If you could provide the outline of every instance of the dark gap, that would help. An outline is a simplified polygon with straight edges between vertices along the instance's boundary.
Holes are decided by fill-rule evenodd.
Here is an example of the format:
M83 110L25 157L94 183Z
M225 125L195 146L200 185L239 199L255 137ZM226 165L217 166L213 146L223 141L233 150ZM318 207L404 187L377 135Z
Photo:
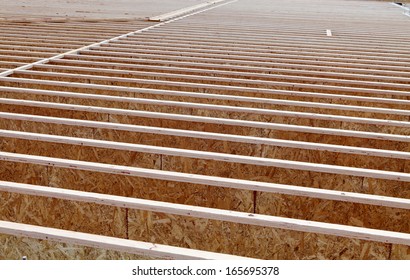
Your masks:
M253 194L253 213L256 214L257 207L256 202L257 204L257 191L254 191Z
M129 220L128 213L129 209L127 208L125 208L125 212L126 216L125 214L126 230L126 239L129 239L129 223L128 218Z

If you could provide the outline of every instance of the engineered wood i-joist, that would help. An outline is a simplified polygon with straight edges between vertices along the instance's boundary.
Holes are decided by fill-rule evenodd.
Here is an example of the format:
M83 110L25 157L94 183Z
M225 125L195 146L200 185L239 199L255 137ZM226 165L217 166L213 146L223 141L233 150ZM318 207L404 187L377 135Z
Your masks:
M81 22L51 23L32 23L30 32L16 22L0 23L4 39L0 44L0 69L11 69L0 73L0 143L4 181L19 181L5 183L2 194L13 204L26 207L36 220L50 226L46 215L40 216L30 203L35 201L40 208L51 207L47 200L36 197L35 193L60 199L66 194L80 201L89 195L108 201L117 193L116 206L124 207L116 217L89 217L93 224L121 221L121 232L114 233L132 239L259 258L410 259L409 243L403 239L391 240L393 236L407 236L410 231L409 192L410 112L408 86L410 75L410 41L406 32L410 23L397 7L388 3L363 1L295 1L239 0L225 1L202 8L194 7L195 11L151 26L141 21L90 23L99 33ZM125 202L138 201L150 209L135 209ZM75 205L77 213L88 209L84 201ZM105 173L106 186L97 180L99 171ZM167 214L151 207L166 204ZM35 221L16 214L22 223ZM254 222L259 216L264 221L257 229ZM376 238L372 234L383 229L390 229ZM63 226L71 230L69 216ZM80 192L59 189L78 188ZM111 212L108 207L97 213ZM66 30L66 40L59 39ZM85 225L80 230L93 231ZM25 30L27 39L20 39Z

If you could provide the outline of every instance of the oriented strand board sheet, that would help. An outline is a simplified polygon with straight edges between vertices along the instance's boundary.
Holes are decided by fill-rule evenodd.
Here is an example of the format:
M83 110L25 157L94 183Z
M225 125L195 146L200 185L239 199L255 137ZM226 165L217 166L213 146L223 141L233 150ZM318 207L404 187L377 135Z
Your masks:
M409 143L397 141L393 141L374 139L367 139L344 136L335 136L318 133L307 133L295 131L288 131L272 129L243 126L236 126L221 124L216 124L201 122L184 121L152 118L118 115L103 113L86 112L44 108L0 104L1 111L28 114L68 118L101 121L107 121L117 123L160 127L210 132L243 135L248 135L260 137L283 139L300 141L313 142L373 148L408 151L409 147ZM294 122L287 122L284 117L262 116L261 121L282 124L295 124L316 127L338 128L337 123L323 120L300 120L293 118ZM350 125L351 130L373 131L375 129L379 132L407 135L409 129L404 127L363 125L348 123L343 123L343 129L348 129ZM368 127L362 129L360 129L364 126Z
M0 192L0 213L1 219L6 221L22 223L62 229L96 234L123 238L127 238L127 210L108 206L78 202L25 195Z
M127 253L109 250L88 247L57 242L22 237L18 237L7 235L0 235L0 260L20 260L25 257L29 260L143 260L152 259L145 256L136 255Z
M167 244L205 250L209 250L233 254L239 254L251 257L267 259L364 259L368 260L383 259L410 259L410 247L406 246L388 244L323 235L245 225L202 219L196 219L143 211L129 211L129 237L152 242L167 242Z
M406 210L375 206L302 197L240 190L161 180L157 180L59 168L43 167L46 171L48 186L64 188L147 199L232 210L294 218L349 225L410 233L409 223L399 222L410 220L410 211ZM319 181L320 185L315 185L318 181L312 183L313 187L323 188L400 197L409 197L408 188L404 186L400 189L396 187L386 188L385 193L381 193L374 190L358 189L353 190L348 188L355 178L334 180L329 176L321 176L322 180L327 179L328 184ZM163 170L183 171L193 173L201 173L206 175L223 176L228 165L213 165L204 161L195 163L195 161L178 162L179 169L171 168L166 160L163 164ZM12 173L7 170L23 170L27 173L35 175L39 168L33 165L9 163L1 165L5 171L1 173L3 180L22 182L29 180L34 184L42 184L35 177L23 179L18 176L19 172ZM233 166L237 173L228 174L241 178L248 178L258 172L263 172L265 168L242 165ZM22 209L14 206L20 204L19 200L10 202L6 196L4 200L9 202L5 205L4 212L9 208L16 210L10 216L17 215ZM275 182L274 172L272 177L263 175L249 178L256 181ZM40 214L45 217L49 210L47 205ZM295 180L298 176L285 177L281 177ZM282 182L279 177L276 181L287 184L290 182ZM30 211L38 211L37 207ZM356 180L359 184L362 180ZM26 200L26 204L32 200ZM57 210L56 214L60 214Z
M143 211L120 209L108 206L99 206L87 203L78 203L56 199L42 198L35 198L31 196L14 194L4 194L1 201L7 201L6 205L2 205L2 219L24 223L39 224L64 229L119 237L183 247L267 259L410 259L410 247L337 237L320 234L305 233L224 222ZM8 242L14 242L16 238L4 240L0 237L0 241L7 242L3 248L6 258L14 258L17 249L17 254L29 255L35 247L42 251L39 258L64 258L65 246L58 246L56 250L45 242L29 242L22 240L12 251ZM100 251L95 252L85 249L81 250L69 247L77 251L70 251L75 255L66 258L88 258L86 254L93 254L89 257L94 257L98 253L100 258L123 258L122 254Z

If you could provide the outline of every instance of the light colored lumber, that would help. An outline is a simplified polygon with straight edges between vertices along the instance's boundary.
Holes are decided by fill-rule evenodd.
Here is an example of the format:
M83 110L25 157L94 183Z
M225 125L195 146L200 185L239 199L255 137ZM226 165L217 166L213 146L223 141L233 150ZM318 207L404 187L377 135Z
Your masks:
M72 160L57 158L47 157L5 152L0 152L0 160L7 161L58 167L72 169L105 173L146 178L206 185L258 191L268 191L273 188L277 184L245 180L203 175L185 173L133 167ZM270 166L299 170L362 177L397 181L410 182L410 174L408 173L350 167L322 164L309 163L274 159L270 159Z
M278 53L260 54L254 55L247 53L237 54L234 52L230 53L208 52L204 52L199 49L194 48L187 51L182 49L180 51L172 50L140 49L135 49L127 51L122 50L111 51L93 47L95 48L80 52L80 54L93 55L116 56L124 57L125 56L134 56L146 54L169 55L178 55L189 57L204 57L212 59L225 59L241 61L270 62L274 62L281 59L297 59L301 61L306 61L310 60L315 61L320 61L333 62L336 66L338 62L350 63L354 66L355 63L365 64L364 63L371 63L378 66L391 65L398 65L398 67L409 60L405 58L400 59L392 59L388 60L381 57L374 56L374 57L367 56L359 57L341 57L324 54L320 56L320 60L317 59L318 53L301 53L299 54L282 52Z
M55 59L63 58L67 55L72 54L76 54L80 52L82 50L89 49L87 48L98 46L104 43L107 43L124 38L136 33L143 32L143 31L151 29L164 24L165 23L161 23L153 26L151 26L135 31L110 39L102 41L102 42L92 44L73 50L68 51L64 53L56 55L52 57L39 60L33 63L29 64L13 69L0 73L0 77L3 77L8 76L14 73L18 70L25 70L30 69L36 65L46 64Z
M113 63L101 61L77 60L60 59L53 61L53 65L39 65L35 68L50 68L54 66L59 66L72 65L92 68L101 71L105 70L112 71L132 71L136 70L141 71L141 69L148 70L157 70L156 72L163 71L160 73L169 72L165 70L172 70L187 73L198 74L202 75L209 74L213 74L217 76L244 77L251 81L253 78L261 80L270 79L276 76L287 76L310 77L314 75L353 81L359 79L366 81L397 82L405 83L410 81L409 74L405 72L394 72L395 76L386 76L387 72L382 71L376 75L371 71L367 72L362 70L360 71L347 68L337 68L333 69L324 68L323 71L319 71L306 65L295 69L283 67L277 67L273 70L262 69L257 67L243 67L237 68L233 66L229 69L224 65L215 65L215 67L203 67L208 65L195 63L190 66L199 66L195 68L186 67L190 65L183 65L179 66L171 65L148 65L140 63L127 64L125 63ZM157 47L150 45L148 47L157 49ZM250 70L248 71L239 71L237 70ZM107 49L117 49L107 47ZM332 71L324 71L326 70L334 70Z
M349 46L344 47L320 45L289 45L288 43L280 41L276 41L267 46L261 45L263 46L257 45L252 48L245 44L237 43L240 45L228 45L218 44L218 50L246 51L251 52L265 53L273 50L286 52L289 51L297 52L298 51L310 53L323 53L326 55L334 54L336 58L341 55L349 55L358 56L363 54L364 58L368 56L372 57L376 57L376 54L381 54L384 58L390 53L392 57L408 57L410 53L398 50L390 49L386 50L382 49L376 51L372 49L359 49ZM140 42L127 42L129 41L112 42L108 44L103 44L102 47L111 46L109 47L125 48L132 48L136 46L163 46L170 47L170 44L163 40L160 41L147 38L148 39ZM189 42L175 42L171 45L174 47L181 47L181 49L192 49L194 48L212 50L212 44ZM192 31L196 33L196 30Z
M324 188L319 189L315 188L302 187L289 185L268 183L270 184L264 184L265 186L270 185L270 189L266 187L262 190L271 193L285 194L287 195L300 196L323 199L338 201L364 204L403 209L410 209L410 199L365 194L359 193L331 190ZM6 192L11 183L8 182L2 182L0 185L0 189ZM18 184L14 187L20 186L23 191L24 189L26 194L36 194L26 192L31 189L31 186ZM237 189L250 189L248 188L243 188L239 186ZM17 190L20 188L15 188L13 189ZM254 190L258 190L256 187ZM49 190L47 187L46 191Z
M196 151L190 150L171 148L143 145L80 138L48 135L33 133L8 131L0 130L0 137L8 137L18 139L22 139L34 141L41 141L94 147L138 152L151 153L192 158L249 164L266 166L275 161L268 158L253 157L220 153ZM275 193L303 196L340 201L360 203L397 208L410 209L410 200L379 196L356 193L336 191L329 190L325 187L321 189L301 187L297 186L278 184L273 184L269 191ZM407 152L407 159L409 158Z
M149 76L164 80L167 78L183 80L184 79L191 80L190 83L196 82L201 83L211 82L214 83L236 83L237 86L250 86L271 88L279 83L287 82L288 83L296 80L300 81L302 78L304 82L309 82L312 84L340 84L344 87L349 86L362 86L383 87L395 90L401 90L410 89L410 85L393 83L391 82L356 80L342 79L342 77L334 78L303 77L295 75L285 74L270 74L269 76L270 80L255 80L247 78L226 77L214 76L207 76L191 74L177 74L160 72L160 73L141 71L126 71L120 70L100 69L85 67L66 66L54 65L40 65L34 70L39 71L44 71L44 69L52 70L52 72L66 73L64 71L70 70L73 72L80 71L92 72L101 76L106 76L114 78L125 74L128 75L134 75L133 79L138 79L140 75L144 77L140 79L146 79L144 76ZM105 74L119 74L117 76ZM78 73L78 75L83 75L85 74ZM277 80L272 80L273 77Z
M410 245L410 234L343 225L287 218L265 215L218 209L148 200L94 193L54 188L31 185L18 184L0 181L0 190L5 191L9 190L21 193L49 197L101 204L140 210L164 213L230 222L251 225L283 229L295 231L308 232L319 234L324 234L363 240L395 244Z
M156 100L139 99L133 98L133 103L169 106L229 112L278 116L296 118L302 118L322 120L359 123L362 124L369 124L410 128L410 122L404 121L390 120L336 115L302 112L293 111L277 110L244 107L196 103L179 102ZM0 104L4 104L45 108L51 108L65 110L70 110L92 112L131 116L154 118L174 119L197 122L208 122L212 123L216 121L223 124L238 125L238 123L244 126L259 127L266 123L262 122L243 120L235 120L223 118L204 117L200 116L156 112L135 110L111 108L105 107L89 106L51 102L5 98L0 98ZM404 115L409 113L403 110ZM118 97L117 101L122 98ZM274 126L277 124L271 124Z
M91 81L106 81L113 82L134 83L167 86L174 86L196 88L194 89L201 88L213 90L234 90L239 91L243 89L245 91L251 91L259 88L222 85L217 85L204 83L182 82L159 80L155 80L131 78L114 77L94 75L75 74L56 72L16 70L15 73L20 74L35 76L62 78L88 79ZM340 92L340 91L357 94L361 93L365 94L382 95L403 96L408 97L410 96L409 92L397 90L378 89L370 88L360 88L343 86L325 85L312 84L271 81L271 83L280 86L295 87L312 90L328 90ZM132 62L131 58L127 61Z
M229 44L236 43L245 45L246 44L251 44L268 46L275 43L277 41L286 41L290 43L296 44L300 43L304 44L309 43L316 44L322 46L345 46L349 47L352 40L351 38L340 38L336 41L326 41L322 40L322 36L303 38L306 36L290 36L286 34L276 34L272 39L272 36L266 37L260 37L252 35L248 36L244 34L229 34L222 37L203 34L199 31L194 37L192 34L184 34L179 30L174 32L162 29L163 30L158 30L147 35L147 37L157 39L161 38L165 36L170 36L174 40L178 39L183 40L189 40L199 42L203 41L210 43L221 43ZM366 39L356 40L355 47L372 48L380 46L379 42L370 40ZM392 41L387 40L382 46L387 49L391 48L396 50L409 51L402 46L397 46L398 40ZM138 40L137 36L130 38L129 42L137 41Z
M0 98L0 104L4 104L20 106L24 106L65 110L100 113L148 118L174 120L191 122L208 123L222 125L226 125L259 128L288 131L294 131L308 133L312 133L358 137L364 138L379 139L397 141L410 142L410 135L405 135L367 132L365 131L359 131L318 127L295 125L242 120L221 118L207 117L188 115L132 110L110 108L69 104L47 102ZM410 127L410 122L406 122L387 120L377 120L371 119L366 123L371 124L380 124L403 127ZM297 113L293 116L291 112L288 116L292 117L297 117ZM327 119L332 121L332 118ZM316 116L317 114L311 114Z
M198 12L194 13L191 13L171 19L157 24L134 31L112 38L95 43L73 50L60 54L54 56L49 58L39 60L35 62L13 69L5 71L0 73L0 77L5 77L15 73L20 70L25 70L30 69L36 65L46 64L53 60L62 58L66 56L66 55L77 54L81 52L90 48L95 47L108 43L132 36L133 35L144 32L163 25L169 23L182 19L195 14L200 13ZM199 11L201 12L209 10L213 8L219 7L221 5L217 5L212 7L205 10ZM231 1L223 4L228 4L235 1Z
M338 71L353 73L389 75L395 75L408 77L408 73L405 68L400 70L394 69L387 69L359 67L347 67L337 66L333 64L331 65L319 65L300 63L296 61L292 62L283 62L278 60L267 65L254 64L250 65L242 64L232 64L226 65L222 63L206 61L199 61L197 60L193 61L179 60L165 59L135 58L130 59L115 57L108 57L85 55L77 56L79 55L69 55L64 58L72 60L86 61L97 62L111 62L128 64L131 68L133 64L144 63L164 65L193 66L197 66L203 68L220 69L231 70L260 71L269 72L272 68L276 68L278 67L288 69L297 68L295 69ZM131 59L132 65L130 62Z
M125 252L133 254L140 254L151 257L175 259L184 259L213 260L218 259L222 260L237 259L245 259L247 258L237 256L222 254L183 248L164 245L111 237L78 232L58 229L4 221L0 221L0 233L20 237L25 237L66 243L103 249Z
M33 79L29 79L9 77L0 77L0 81L19 83L27 84L32 83L40 85L75 87L88 89L109 90L128 92L153 94L160 95L181 96L198 97L202 95L206 95L206 93L198 93L192 92L171 90L153 89L137 87L131 87L107 85L89 84L74 82L55 81L49 80ZM336 94L332 94L286 90L279 90L258 88L234 87L239 91L246 93L257 93L297 97L320 98L327 100L339 101L346 100L359 101L390 104L407 105L410 105L410 100L374 97L360 96ZM218 98L223 99L226 94L207 94L214 99ZM236 98L241 98L244 96L239 96ZM269 100L271 98L265 98ZM247 101L251 99L246 99Z
M188 44L190 45L179 43L180 44L165 45L160 42L143 41L145 42L137 42L133 44L124 44L126 43L116 44L112 43L103 45L98 47L92 48L89 50L95 50L117 52L125 52L132 53L138 51L146 50L147 47L151 50L179 51L190 51L198 53L213 54L221 54L225 55L227 54L251 56L257 51L260 58L261 57L274 57L279 54L291 54L299 53L302 55L324 55L324 57L338 57L347 59L366 58L377 58L380 60L388 60L389 58L387 55L382 53L378 56L366 53L353 53L340 51L337 54L330 51L325 51L318 49L288 48L280 46L276 49L269 50L265 49L261 49L257 50L245 47L223 47L216 49L214 49L209 46L198 45ZM406 61L410 60L410 57L405 55L396 54L390 56L390 60L402 60Z
M87 127L125 131L163 135L170 135L174 136L195 138L202 139L209 139L235 142L251 144L262 144L272 146L277 146L318 150L366 155L373 156L378 156L392 158L402 158L407 159L408 155L406 152L387 150L364 148L358 147L306 142L288 140L274 139L258 137L227 134L187 130L155 127L133 125L95 121L91 121L75 119L61 118L22 114L0 112L0 118L4 119L46 123L53 124L67 125L72 126Z
M142 53L125 56L126 55L121 56L113 54L111 55L104 55L95 51L82 51L80 55L87 55L91 57L93 56L102 59L116 58L119 59L127 59L131 63L134 59L141 58L147 58L160 61L165 60L196 61L208 63L221 63L219 64L229 63L235 65L264 66L269 68L274 64L280 62L290 64L295 64L323 66L336 66L350 68L364 68L388 70L405 71L407 70L407 62L398 63L400 62L378 62L378 64L371 60L367 61L362 60L347 61L343 58L337 58L325 60L319 60L313 57L304 59L300 58L296 55L291 58L270 58L272 59L260 58L240 57L232 58L228 55L215 57L211 55L184 53L167 54L153 53ZM71 55L66 57L71 58Z
M210 99L231 101L278 105L312 108L332 109L337 110L359 112L367 112L394 115L410 116L410 111L391 108L384 108L361 106L343 105L328 103L311 102L266 98L229 95L213 94L178 91L154 90L145 91L142 88L141 93L152 93L168 95L169 91L173 96L191 97L205 99ZM82 93L69 92L65 91L42 90L27 88L8 87L0 86L0 90L7 92L26 94L53 96L69 97L81 99L86 99L101 100L131 103L183 107L228 111L238 111L248 107L232 106L189 102L173 101L158 99L141 98L117 96L100 94ZM258 113L265 114L264 109L259 109L253 112Z

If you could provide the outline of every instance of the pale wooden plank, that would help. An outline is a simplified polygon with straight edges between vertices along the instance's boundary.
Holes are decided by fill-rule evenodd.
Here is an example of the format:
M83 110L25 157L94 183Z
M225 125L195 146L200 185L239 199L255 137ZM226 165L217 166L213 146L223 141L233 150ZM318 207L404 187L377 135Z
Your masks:
M94 203L147 211L158 212L184 216L208 219L252 225L297 231L317 233L364 240L395 244L410 245L410 234L404 233L380 230L335 224L295 219L266 215L257 214L203 207L178 204L156 201L109 195L71 190L21 184L0 181L0 187L2 191L12 191L20 193L78 201ZM1 230L1 221L0 223L0 232Z
M245 259L247 258L232 255L222 254L183 248L131 240L105 236L91 234L45 227L10 222L4 221L0 221L0 233L8 235L53 241L103 249L125 252L133 254L138 254L150 257L171 259L214 260Z

